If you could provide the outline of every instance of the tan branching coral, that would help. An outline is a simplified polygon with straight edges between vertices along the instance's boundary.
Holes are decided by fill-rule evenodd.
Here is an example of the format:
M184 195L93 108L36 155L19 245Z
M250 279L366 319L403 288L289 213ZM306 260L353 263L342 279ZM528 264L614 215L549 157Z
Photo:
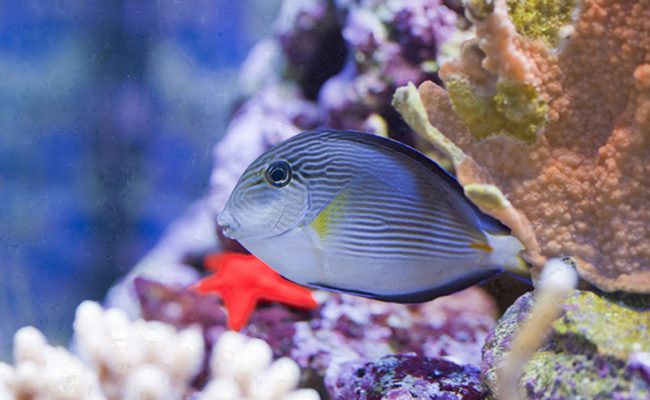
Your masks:
M466 192L483 210L501 219L527 245L526 257L538 271L550 257L569 256L575 257L581 277L608 291L650 292L650 99L650 1L585 0L579 3L548 0L504 1L471 0L466 2L468 16L476 26L477 38L464 43L459 59L442 66L440 72L446 90L430 82L397 90L394 104L412 127L449 157Z

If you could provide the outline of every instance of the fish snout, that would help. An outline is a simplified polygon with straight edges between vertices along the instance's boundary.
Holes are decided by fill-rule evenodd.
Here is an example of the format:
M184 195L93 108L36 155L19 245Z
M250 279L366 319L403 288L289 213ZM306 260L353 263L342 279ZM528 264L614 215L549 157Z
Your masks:
M240 227L239 223L233 215L225 208L217 217L217 223L222 229L223 235L231 239L235 239L235 234Z

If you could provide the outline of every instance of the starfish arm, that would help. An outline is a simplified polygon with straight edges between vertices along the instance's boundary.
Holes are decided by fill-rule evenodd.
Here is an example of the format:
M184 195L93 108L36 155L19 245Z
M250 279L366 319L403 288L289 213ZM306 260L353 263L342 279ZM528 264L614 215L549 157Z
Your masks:
M266 300L271 301L276 301L299 308L311 309L317 306L317 304L310 290L284 279L279 276L276 285L265 288L265 289L261 297Z
M245 293L227 293L223 295L223 301L228 313L228 327L232 330L238 331L247 323L257 304L258 298L249 292Z
M226 253L209 254L204 261L206 268L214 273L200 281L192 287L200 293L218 293L222 297L224 305L228 312L228 325L230 329L239 330L245 325L260 299L279 302L291 306L306 309L315 308L317 304L309 290L285 279L256 257L250 254Z
M214 274L206 277L200 280L191 287L198 292L203 294L216 293L221 293L224 287L223 280L218 274Z

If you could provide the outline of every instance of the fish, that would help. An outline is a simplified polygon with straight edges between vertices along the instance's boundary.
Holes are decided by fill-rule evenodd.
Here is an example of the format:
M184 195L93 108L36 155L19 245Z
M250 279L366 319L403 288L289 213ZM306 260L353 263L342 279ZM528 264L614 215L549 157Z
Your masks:
M389 138L356 131L321 130L302 132L272 147L249 165L236 184L217 220L225 236L235 240L285 278L302 285L398 303L418 303L456 292L504 271L519 272L528 268L519 253L525 248L504 224L482 212L468 199L456 179L435 162L414 148Z

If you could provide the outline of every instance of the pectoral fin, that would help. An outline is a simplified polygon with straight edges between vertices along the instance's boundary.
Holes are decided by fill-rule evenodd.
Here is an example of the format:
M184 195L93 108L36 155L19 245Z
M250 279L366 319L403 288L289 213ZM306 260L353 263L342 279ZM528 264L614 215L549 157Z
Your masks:
M322 241L323 240L327 239L332 233L343 217L345 204L348 196L346 191L341 191L325 208L321 210L311 223L310 225Z

